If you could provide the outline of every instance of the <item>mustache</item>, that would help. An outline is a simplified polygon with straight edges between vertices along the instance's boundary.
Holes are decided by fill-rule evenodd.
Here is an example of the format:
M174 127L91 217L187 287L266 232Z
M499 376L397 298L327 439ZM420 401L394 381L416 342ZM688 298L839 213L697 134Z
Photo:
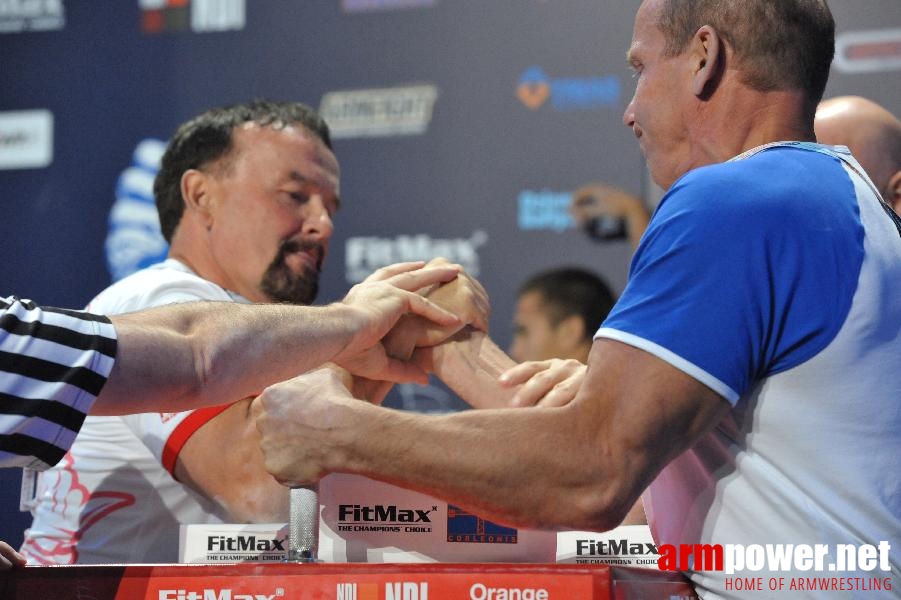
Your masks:
M321 270L321 266L324 258L325 251L323 245L319 242L307 240L285 240L280 244L278 254L276 261L281 262L287 254L301 251L312 253L315 257L317 270Z

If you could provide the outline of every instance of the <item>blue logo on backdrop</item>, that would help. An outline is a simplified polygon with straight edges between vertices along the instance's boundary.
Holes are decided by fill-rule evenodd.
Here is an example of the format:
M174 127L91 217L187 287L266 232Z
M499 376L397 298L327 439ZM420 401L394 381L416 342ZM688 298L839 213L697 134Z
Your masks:
M520 78L515 94L523 104L533 110L537 110L549 100L552 108L559 111L582 110L616 106L620 100L621 88L619 77L612 75L588 78L551 78L537 65L526 70Z
M517 544L518 540L518 529L502 526L467 512L456 506L449 504L447 516L447 542L484 543Z
M560 232L574 227L574 221L569 212L569 208L571 200L571 192L556 192L548 190L535 191L525 190L518 195L518 225L520 230L549 230Z
M139 143L134 152L131 165L121 173L116 186L116 200L109 215L107 236L105 244L108 267L114 282L138 270L165 259L168 250L168 246L160 231L158 215L153 196L153 181L160 167L160 161L167 143L156 139L145 139Z

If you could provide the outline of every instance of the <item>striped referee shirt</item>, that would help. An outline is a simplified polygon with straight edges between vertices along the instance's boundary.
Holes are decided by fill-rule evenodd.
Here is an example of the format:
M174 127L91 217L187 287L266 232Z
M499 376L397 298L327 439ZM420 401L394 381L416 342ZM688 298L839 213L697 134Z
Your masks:
M30 301L8 296L0 299L0 467L22 467L43 470L59 462L71 446L88 412L105 383L113 366L117 345L115 328L106 317L78 311L39 307Z

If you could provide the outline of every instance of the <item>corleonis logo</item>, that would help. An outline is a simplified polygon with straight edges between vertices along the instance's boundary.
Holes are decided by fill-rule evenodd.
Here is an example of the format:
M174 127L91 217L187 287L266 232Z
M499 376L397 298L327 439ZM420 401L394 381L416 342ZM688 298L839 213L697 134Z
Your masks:
M620 98L621 88L619 78L614 75L586 78L551 78L537 65L526 70L520 78L516 91L517 98L528 108L536 110L548 103L556 110L565 111L592 109L602 107L616 106Z
M465 511L455 505L448 505L447 524L447 542L518 544L518 533L517 529L502 526Z
M858 31L840 33L836 39L836 50L834 64L837 70L848 73L869 72L878 72L901 69L901 29L886 29L882 30Z
M203 32L211 32L243 29L245 25L246 0L138 0L141 11L141 28L145 33L180 32L184 31Z

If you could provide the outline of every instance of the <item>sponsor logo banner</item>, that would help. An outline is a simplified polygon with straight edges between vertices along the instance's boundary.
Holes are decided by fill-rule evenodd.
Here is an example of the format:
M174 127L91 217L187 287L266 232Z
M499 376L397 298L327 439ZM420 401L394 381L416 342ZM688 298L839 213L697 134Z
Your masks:
M63 0L0 0L0 33L15 33L29 31L46 31L63 29L65 25L65 9Z
M877 30L844 32L838 35L836 39L836 52L833 64L838 71L848 73L880 72L895 70L901 70L901 28Z
M257 577L223 576L197 577L187 580L171 577L154 577L149 580L145 600L274 600L279 598L328 597L340 600L433 600L456 599L481 600L564 600L593 597L594 576L587 574L572 574L562 577L558 574L490 574L486 573L458 574L444 574L419 573L405 577L401 574L368 574L355 577L351 576L308 574L302 577L288 578L283 576ZM115 600L126 600L121 589ZM658 591L682 589L671 585Z
M618 527L606 533L569 531L559 532L557 540L557 562L590 565L603 564L658 569L658 548L654 542L648 525L628 525Z
M516 88L516 96L528 109L537 110L549 103L554 110L561 111L585 110L618 106L621 94L621 84L618 76L612 75L584 78L557 78L548 76L541 67L532 66L523 73Z
M324 95L321 101L319 111L329 126L332 139L338 139L369 137L385 137L422 134L426 132L430 123L435 102L438 96L438 89L432 84L417 84L405 86L375 89L365 89L330 92Z
M386 533L428 533L432 531L431 522L431 514L438 511L438 506L434 505L429 508L402 507L394 504L375 504L371 505L353 504L338 504L337 531L372 531Z
M357 12L367 12L381 10L388 10L403 9L421 7L430 7L437 4L437 0L341 0L342 11L350 13Z
M447 516L447 542L507 544L516 544L518 540L518 529L502 526L468 512L454 505L448 505Z
M184 525L180 525L179 560L183 563L204 563L209 564L251 561L256 562L281 562L287 558L288 538L287 525L283 524L198 524Z
M571 204L572 192L561 192L544 189L539 191L525 190L520 193L517 199L517 221L519 229L523 231L553 231L558 233L574 228L576 224L569 210ZM586 233L596 241L616 240L627 237L626 219L609 215L600 215L593 218L585 226Z
M539 191L523 190L517 198L517 213L519 229L524 231L545 230L560 232L574 228L574 221L569 211L572 193L567 191L560 192L544 189Z
M244 29L246 22L246 0L138 0L141 11L141 29L146 33L154 34L166 32L178 32L189 31L201 33Z
M0 112L0 169L18 169L41 168L51 165L53 158L53 114L48 110L37 109L33 110Z
M153 193L153 185L166 145L164 141L152 138L140 141L133 154L131 164L120 173L115 189L115 200L109 215L105 248L108 268L114 282L167 257L168 245L162 235Z
M404 563L419 562L530 562L553 563L556 544L556 532L503 527L427 495L363 477L345 474L331 474L321 480L319 489L320 515L319 558L326 562Z
M352 237L347 240L345 246L345 278L350 283L359 283L376 269L398 262L423 260L427 261L437 257L443 257L454 263L459 263L473 276L478 277L480 270L480 257L477 250L488 242L488 234L478 229L468 238L443 239L433 237L427 234L401 235L394 238L368 237Z

